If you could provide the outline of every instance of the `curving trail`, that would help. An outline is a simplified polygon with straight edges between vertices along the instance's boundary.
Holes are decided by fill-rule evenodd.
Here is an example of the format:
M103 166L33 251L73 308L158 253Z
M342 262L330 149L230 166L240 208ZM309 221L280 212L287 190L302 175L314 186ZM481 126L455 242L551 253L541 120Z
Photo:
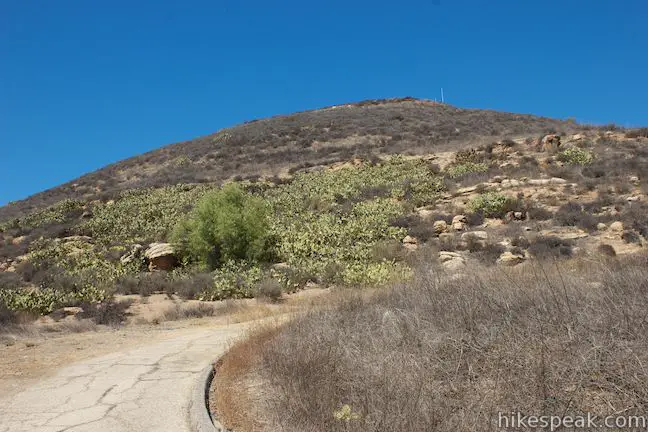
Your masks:
M207 329L203 328L160 342L79 362L61 369L54 376L25 389L11 398L0 398L0 432L64 432L108 431L112 432L189 431L187 414L192 390L201 371L211 362L225 352L232 340L243 335L251 323L243 323Z

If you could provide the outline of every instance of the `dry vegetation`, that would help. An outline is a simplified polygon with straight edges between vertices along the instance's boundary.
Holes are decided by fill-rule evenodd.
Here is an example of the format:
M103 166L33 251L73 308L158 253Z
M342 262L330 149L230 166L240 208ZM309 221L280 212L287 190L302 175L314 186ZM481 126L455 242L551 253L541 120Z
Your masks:
M590 412L598 414L645 414L648 407L648 331L646 312L648 305L648 257L643 255L621 260L543 262L505 270L481 269L461 278L447 278L429 267L421 269L413 282L395 286L367 299L354 294L334 307L316 309L286 325L275 338L264 334L262 347L257 343L237 348L235 352L257 360L249 371L264 383L264 399L247 395L251 412L264 413L257 421L285 431L368 431L403 430L474 431L497 430L497 412L549 413L557 415ZM235 430L261 430L253 427Z

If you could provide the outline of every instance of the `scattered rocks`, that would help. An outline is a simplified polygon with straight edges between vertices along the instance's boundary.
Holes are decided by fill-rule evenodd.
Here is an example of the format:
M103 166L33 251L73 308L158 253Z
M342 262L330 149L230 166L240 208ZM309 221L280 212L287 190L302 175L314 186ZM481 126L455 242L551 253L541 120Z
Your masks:
M175 251L172 245L168 243L152 243L144 253L144 257L148 260L149 265L148 266L150 271L157 270L170 270L177 266L178 260L175 255Z
M518 212L510 211L506 214L504 219L508 222L524 220L525 218L525 213L517 211Z
M625 199L629 202L635 202L640 200L640 196L630 196Z
M640 180L638 176L630 176L629 179L630 183L634 184L636 186L640 184Z
M526 257L523 255L513 253L509 251L506 251L501 254L497 261L498 264L510 266L514 266L526 260Z

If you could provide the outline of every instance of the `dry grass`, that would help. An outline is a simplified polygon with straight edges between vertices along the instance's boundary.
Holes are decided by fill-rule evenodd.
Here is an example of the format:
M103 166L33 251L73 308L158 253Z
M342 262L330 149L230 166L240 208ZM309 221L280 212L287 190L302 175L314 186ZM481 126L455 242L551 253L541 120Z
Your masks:
M267 333L260 341L235 348L241 352L236 368L246 368L245 358L261 359L254 371L270 398L246 400L256 419L285 431L370 431L399 430L478 431L497 430L497 412L515 412L563 415L588 411L600 415L646 413L648 406L648 316L648 281L647 256L620 261L588 262L575 260L507 269L480 269L461 279L445 279L423 268L413 281L370 297L351 294L334 306L316 308L291 322L273 339ZM346 404L358 418L338 420L334 413Z
M228 354L215 365L216 372L210 392L210 406L219 420L227 425L230 429L238 431L259 431L264 429L264 424L260 416L255 414L251 409L259 400L263 393L263 382L249 372L258 368L261 360L261 351L257 348L268 342L280 331L280 327L267 325L254 330L248 337L237 342L228 350Z

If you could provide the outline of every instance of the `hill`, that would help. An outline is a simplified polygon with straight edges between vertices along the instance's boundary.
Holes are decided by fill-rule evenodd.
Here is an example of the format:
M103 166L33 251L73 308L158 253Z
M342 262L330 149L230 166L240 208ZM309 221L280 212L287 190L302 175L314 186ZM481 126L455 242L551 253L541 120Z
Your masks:
M623 131L613 127L586 127L574 123L525 115L461 109L428 101L409 99L370 101L255 121L129 159L2 209L0 228L0 319L14 320L16 311L46 315L65 306L79 306L100 316L116 295L164 292L171 298L207 300L262 296L274 298L316 284L322 286L377 286L410 277L418 259L438 263L443 271L460 273L475 262L487 265L519 265L535 259L568 258L582 254L624 255L641 251L648 235L646 197L648 157L645 130Z
M523 115L484 110L463 109L430 101L408 98L387 100L375 100L329 107L317 110L253 121L206 136L174 144L110 165L54 188L0 208L0 222L23 215L31 211L51 205L65 199L90 201L96 199L109 200L122 190L172 185L182 183L219 183L227 179L281 176L293 170L375 155L398 154L419 154L461 149L507 138L555 133L573 132L581 128L570 122L528 115Z

